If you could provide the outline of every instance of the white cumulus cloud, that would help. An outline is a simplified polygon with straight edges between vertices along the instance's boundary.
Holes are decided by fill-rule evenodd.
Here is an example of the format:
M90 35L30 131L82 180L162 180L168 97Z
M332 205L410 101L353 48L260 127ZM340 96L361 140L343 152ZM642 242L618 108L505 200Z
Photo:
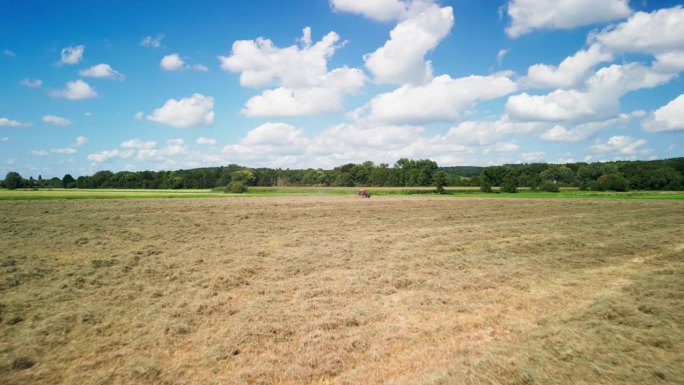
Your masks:
M170 71L174 71L183 69L185 67L185 63L181 57L176 53L164 56L160 62L160 66L165 70Z
M72 124L72 121L68 119L61 117L53 115L46 115L42 117L43 122L54 125L63 126L67 126Z
M73 65L78 63L82 61L85 47L82 45L78 45L76 46L72 46L61 49L61 64Z
M265 123L248 132L246 136L242 139L241 144L248 145L268 145L272 146L293 145L299 145L307 142L302 135L303 131L300 129L288 124L282 123Z
M174 99L170 99L161 107L154 110L151 115L146 116L148 120L176 127L187 127L209 125L213 123L214 117L214 110L213 112L214 100L212 97L196 93L189 97L178 100Z
M433 75L432 65L430 61L425 61L425 55L436 47L439 43L450 31L454 22L453 10L450 6L441 8L434 3L417 1L411 4L408 17L396 25L390 33L390 38L384 45L373 52L364 56L365 65L379 83L392 84L422 84L431 80Z
M201 136L196 139L196 143L202 145L208 145L212 146L217 144L215 143L217 143L215 139L203 137Z
M652 118L645 122L643 126L644 130L650 132L684 131L684 94L681 94L664 106L661 107L654 111Z
M511 25L505 29L509 36L515 38L538 29L570 29L581 26L611 21L628 17L632 12L629 6L629 0L557 0L553 1L545 0L510 0L506 7L507 13L511 20Z
M403 19L407 13L407 2L399 0L330 0L330 4L334 11L352 13L361 15L377 21L386 21Z
M649 149L642 148L647 144L647 141L643 139L635 139L628 136L612 136L605 142L599 142L589 148L590 151L596 153L627 155L647 155L652 151Z
M152 149L156 147L157 143L154 141L140 141L142 140L135 138L137 139L133 139L122 142L120 146L121 147L125 149Z
M231 56L219 56L221 68L227 71L240 73L240 85L254 87L266 86L276 84L286 87L300 87L317 85L327 73L327 61L335 52L338 47L339 35L334 32L330 32L313 45L311 39L311 29L307 27L303 29L302 47L295 45L283 48L276 47L271 40L261 37L254 40L241 40L233 42Z
M532 95L524 93L509 97L505 109L507 114L514 120L529 121L568 121L575 122L604 120L619 114L619 98L630 91L646 88L651 88L664 84L673 78L675 74L659 72L640 63L633 62L621 65L615 64L600 69L586 81L584 89L559 89L544 95Z
M650 13L642 12L637 12L626 21L616 25L608 27L597 33L591 35L589 40L598 42L609 49L616 52L634 52L655 54L684 49L684 7L678 6L671 8L660 9ZM593 1L594 4L601 3Z
M620 114L617 118L613 118L602 121L589 122L580 124L567 126L562 124L557 124L541 133L540 138L545 141L568 142L578 142L586 140L590 138L602 130L610 128L623 126L631 120L641 118L646 114L641 109L628 114Z
M262 38L234 42L230 56L220 56L221 68L228 71L240 73L240 83L244 86L254 87L278 85L277 88L265 90L247 101L242 111L247 117L286 117L315 115L336 112L342 110L345 95L357 93L364 85L366 78L362 71L356 68L342 67L328 71L327 62L338 47L339 36L333 31L314 44L311 38L311 29L306 27L300 40L301 44L282 48L276 47L270 40Z
M124 150L115 149L111 150L106 150L94 153L88 154L87 158L90 162L97 163L103 163L108 161L114 158L129 158L134 155L134 150Z
M368 118L374 121L379 121L389 123L423 123L443 121L452 121L458 119L464 111L472 106L475 102L500 97L515 91L517 87L515 83L504 75L474 76L453 79L448 75L440 75L424 85L415 85L407 84L391 92L378 95L371 100L364 108L369 109Z
M535 87L572 88L580 85L589 75L592 68L600 63L612 60L612 55L603 51L602 47L597 43L587 49L579 51L572 56L567 57L558 66L554 66L543 64L537 64L528 68L527 78L523 80L524 84Z
M124 76L119 72L115 70L108 64L101 63L103 64L98 64L86 69L80 70L79 75L84 77L88 77L103 78L117 80L123 80Z
M55 97L66 98L64 99L75 100L93 98L97 96L96 90L83 80L79 79L74 81L67 81L65 89L56 91L52 91L51 95Z
M255 117L284 117L305 116L332 113L342 110L343 106L344 94L354 94L363 87L366 78L361 70L344 67L336 69L321 78L319 85L315 86L294 88L282 87L264 91L260 94L249 99L242 111L246 116Z

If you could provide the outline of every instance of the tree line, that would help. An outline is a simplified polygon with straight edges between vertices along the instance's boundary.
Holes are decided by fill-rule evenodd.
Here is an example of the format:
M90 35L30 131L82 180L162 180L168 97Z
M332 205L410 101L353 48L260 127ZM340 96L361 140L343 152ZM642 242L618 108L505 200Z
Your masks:
M437 163L428 159L414 160L403 158L391 165L384 163L376 164L370 161L356 164L351 162L332 169L292 169L250 168L232 164L227 166L168 171L127 171L113 172L105 170L75 178L69 174L48 179L42 177L25 179L18 172L9 172L1 183L0 187L11 189L20 188L73 188L88 189L111 188L134 189L210 189L238 183L248 186L370 186L385 187L450 186L472 186L487 191L497 188L505 192L516 192L518 187L550 191L557 191L559 187L576 187L586 190L607 190L624 191L629 189L648 190L684 190L684 158L646 161L621 161L598 163L586 163L550 164L544 163L514 164L485 167L469 166L439 167Z

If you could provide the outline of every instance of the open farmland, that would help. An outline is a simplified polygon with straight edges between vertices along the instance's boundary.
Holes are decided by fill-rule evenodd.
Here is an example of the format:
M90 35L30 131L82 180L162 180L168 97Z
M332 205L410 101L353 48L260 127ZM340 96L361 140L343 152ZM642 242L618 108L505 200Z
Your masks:
M157 199L34 201L0 201L0 383L5 384L441 384L596 384L684 383L684 200L494 199L415 196L354 197L331 196L222 199Z

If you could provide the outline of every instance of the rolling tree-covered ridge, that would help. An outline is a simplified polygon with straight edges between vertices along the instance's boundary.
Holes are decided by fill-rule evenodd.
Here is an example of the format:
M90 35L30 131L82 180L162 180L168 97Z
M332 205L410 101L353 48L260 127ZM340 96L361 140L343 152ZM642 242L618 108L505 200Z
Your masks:
M85 188L90 189L107 188L144 189L203 189L220 187L238 183L247 186L345 186L406 187L429 186L475 186L490 192L494 186L505 192L516 192L518 187L555 191L560 187L577 187L588 190L684 190L684 157L670 159L645 161L620 161L597 163L585 163L551 164L543 163L515 164L485 167L469 166L439 167L436 162L426 159L421 160L399 159L394 165L376 164L370 161L357 164L349 163L330 170L318 169L293 169L251 168L233 164L226 166L170 171L123 171L117 172L99 171L92 175L75 178L68 174L61 178L44 179L39 175L37 179L26 179L16 172L9 172L0 185L5 188Z

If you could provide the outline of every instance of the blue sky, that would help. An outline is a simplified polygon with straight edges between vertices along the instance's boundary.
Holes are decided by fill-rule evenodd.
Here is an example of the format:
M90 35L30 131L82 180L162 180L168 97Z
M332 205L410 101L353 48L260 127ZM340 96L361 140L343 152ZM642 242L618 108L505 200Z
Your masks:
M255 167L324 168L368 160L391 163L402 157L435 159L440 165L482 165L537 161L556 162L670 158L684 155L684 84L679 74L684 70L684 9L681 1L601 0L448 0L346 0L256 1L126 1L104 2L68 1L0 1L0 172L17 171L26 177L90 174L98 170L160 170L238 164Z

